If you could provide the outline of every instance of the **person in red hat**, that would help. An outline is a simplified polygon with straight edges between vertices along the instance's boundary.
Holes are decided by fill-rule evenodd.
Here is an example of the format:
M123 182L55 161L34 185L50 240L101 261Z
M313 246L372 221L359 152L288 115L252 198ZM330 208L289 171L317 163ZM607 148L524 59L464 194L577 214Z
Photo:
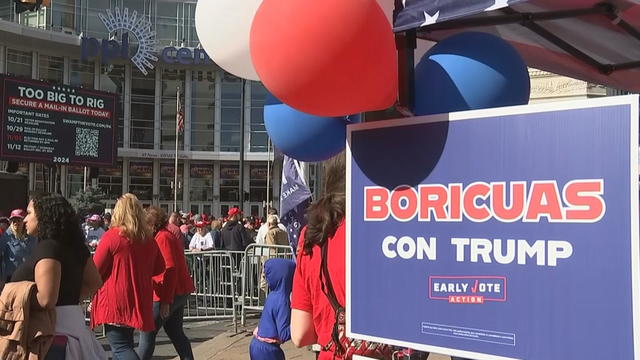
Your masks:
M14 209L10 214L9 219L11 223L9 228L7 229L0 242L2 246L2 281L8 281L13 273L31 254L37 242L34 236L28 235L23 221L26 215L26 211L22 209Z
M233 207L228 212L228 220L221 230L221 238L224 250L233 251L244 251L248 245L252 243L251 239L244 226L239 221L241 217L242 213L239 208Z
M214 242L212 237L208 229L209 223L203 220L195 221L196 232L193 236L190 242L189 247L190 251L203 251L212 250L214 247Z

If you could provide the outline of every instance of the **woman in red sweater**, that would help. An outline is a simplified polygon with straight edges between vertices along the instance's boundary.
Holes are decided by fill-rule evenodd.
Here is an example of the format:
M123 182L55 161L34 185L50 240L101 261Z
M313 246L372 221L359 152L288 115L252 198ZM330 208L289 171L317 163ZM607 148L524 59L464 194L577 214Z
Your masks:
M156 244L153 240L151 231L147 225L144 210L135 195L127 193L119 198L113 213L111 227L102 237L94 256L94 260L104 284L92 301L91 328L104 324L113 355L114 360L139 360L134 348L133 335L134 329L145 331L153 331L155 327L152 308L153 300L153 288L152 277L163 272L166 266Z
M155 330L140 333L139 347L137 352L141 360L151 359L154 351L157 332L162 327L173 344L181 360L193 360L193 355L191 345L183 329L183 320L184 308L190 293L194 291L193 281L187 267L183 249L183 242L168 230L168 217L165 211L158 207L152 206L147 209L147 222L152 229L158 246L165 263L165 268L163 273L154 277L154 295L153 312L155 323Z

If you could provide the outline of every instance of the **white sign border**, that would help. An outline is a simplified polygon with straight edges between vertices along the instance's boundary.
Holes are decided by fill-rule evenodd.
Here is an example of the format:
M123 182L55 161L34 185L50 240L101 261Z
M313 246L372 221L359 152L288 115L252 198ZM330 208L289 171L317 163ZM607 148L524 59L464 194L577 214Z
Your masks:
M639 105L640 97L636 95L619 96L594 99L536 104L459 112L444 114L387 120L349 125L347 129L346 150L346 210L347 217L346 226L346 259L345 263L346 277L346 332L348 337L394 345L425 351L480 360L518 360L518 359L441 347L408 342L354 333L351 329L351 219L351 193L352 155L350 146L353 132L363 130L447 121L478 120L500 116L518 115L621 105L628 105L630 109L629 135L630 139L630 177L631 253L632 295L634 359L640 360L640 254L639 215L639 198L633 194L640 194L638 177L639 143L638 133L639 129Z

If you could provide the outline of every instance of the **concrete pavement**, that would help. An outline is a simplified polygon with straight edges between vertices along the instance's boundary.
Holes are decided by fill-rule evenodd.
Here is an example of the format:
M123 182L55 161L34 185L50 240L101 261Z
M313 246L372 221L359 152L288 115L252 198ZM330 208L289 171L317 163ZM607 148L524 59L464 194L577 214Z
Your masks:
M194 357L198 360L249 360L249 347L252 337L252 331L257 321L253 319L242 332L235 335L231 329L218 335L214 338L204 342L194 348ZM297 349L290 341L282 345L282 348L285 353L287 360L315 360L315 353L306 348ZM432 354L428 360L450 360L448 356ZM179 360L179 358L174 359Z
M248 318L246 327L238 329L238 333L234 333L232 325L228 320L220 321L207 321L185 322L184 329L191 342L196 360L249 360L249 347L252 337L252 332L257 323L258 318ZM153 360L167 360L172 359L179 360L173 346L162 329L158 334L156 341L156 345ZM297 349L290 340L282 346L288 360L315 360L315 353L306 348ZM449 360L448 356L437 355L433 354L428 360ZM109 350L108 341L102 337L101 342L106 350Z

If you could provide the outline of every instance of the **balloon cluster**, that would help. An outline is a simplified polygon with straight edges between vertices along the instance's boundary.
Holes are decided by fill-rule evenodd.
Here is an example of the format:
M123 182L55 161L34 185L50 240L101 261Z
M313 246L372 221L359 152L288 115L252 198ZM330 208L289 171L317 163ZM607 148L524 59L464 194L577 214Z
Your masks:
M196 29L202 45L213 61L226 71L242 78L261 81L268 91L283 102L275 111L265 109L265 125L276 147L294 158L322 160L336 153L336 141L340 143L338 152L343 148L348 114L385 109L393 105L397 97L397 59L393 31L386 14L375 0L199 0L196 9ZM314 150L291 150L290 136L276 130L275 124L284 124L285 114L297 136L308 140L296 142L303 146L310 147L330 138L324 145L316 145ZM305 135L321 133L327 135L312 139Z
M396 100L398 89L397 56L392 28L388 18L393 7L393 0L226 0L199 0L196 9L196 29L202 45L214 62L228 72L245 79L261 81L271 95L264 111L265 126L275 146L289 156L304 161L319 161L334 155L344 148L347 123L354 121L347 115L389 108ZM414 115L422 115L509 105L526 104L529 96L529 80L527 68L517 52L504 40L485 33L470 32L455 35L440 42L425 54L416 67Z

